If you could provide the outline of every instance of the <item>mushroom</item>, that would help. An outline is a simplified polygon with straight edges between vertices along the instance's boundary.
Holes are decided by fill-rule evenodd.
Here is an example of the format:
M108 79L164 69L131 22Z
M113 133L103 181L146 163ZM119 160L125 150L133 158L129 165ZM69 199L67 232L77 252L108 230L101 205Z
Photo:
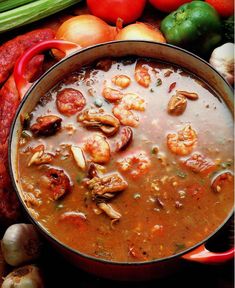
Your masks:
M53 159L53 155L50 153L46 153L42 150L40 151L35 152L28 163L28 167L29 167L33 164L37 165L46 164L50 163Z
M187 100L184 95L178 94L177 92L177 94L172 96L168 104L168 113L174 115L180 115L185 111L187 104Z
M54 135L61 127L62 118L52 115L47 115L49 116L43 116L39 117L36 119L36 123L31 126L30 129L35 136L49 136Z

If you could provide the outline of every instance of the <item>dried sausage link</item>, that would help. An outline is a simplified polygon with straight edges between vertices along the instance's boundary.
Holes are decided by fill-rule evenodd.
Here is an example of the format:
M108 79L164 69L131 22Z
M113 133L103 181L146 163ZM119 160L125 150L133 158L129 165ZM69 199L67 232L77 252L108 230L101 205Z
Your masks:
M44 41L53 39L55 35L54 31L51 29L37 29L39 30L34 30L23 35L21 35L3 44L0 48L0 84L5 82L8 77L12 71L17 59L28 49L34 45Z

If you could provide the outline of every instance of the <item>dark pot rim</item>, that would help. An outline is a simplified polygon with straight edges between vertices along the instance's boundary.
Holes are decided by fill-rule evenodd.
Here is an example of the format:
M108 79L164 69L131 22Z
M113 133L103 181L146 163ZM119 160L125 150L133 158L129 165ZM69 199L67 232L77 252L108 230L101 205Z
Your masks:
M149 43L162 46L169 46L169 47L187 54L210 67L210 69L218 75L225 83L230 89L233 94L232 87L220 73L206 61L197 55L191 52L180 47L165 43L161 43L152 41L140 40L123 40L121 41L114 41L98 44L84 48L70 54L65 58L61 60L48 69L39 79L35 81L26 93L17 110L12 123L8 141L8 161L11 180L13 184L14 189L26 213L30 220L42 233L46 238L52 240L53 243L67 250L71 253L86 259L100 263L109 265L122 266L135 266L150 265L171 260L178 257L182 256L192 251L203 244L204 244L220 230L229 220L232 216L234 211L234 207L222 223L209 235L201 241L190 247L184 250L172 255L163 258L155 259L147 261L133 262L118 262L94 257L81 252L70 247L66 244L60 241L46 230L43 225L38 222L29 212L27 207L19 192L16 184L16 180L13 173L14 169L13 161L11 155L11 148L13 139L15 123L26 101L30 96L33 89L38 85L40 85L41 80L47 77L47 74L58 67L61 63L65 62L76 54L86 53L86 51L102 46L115 44L116 43L131 43L136 42L145 43Z

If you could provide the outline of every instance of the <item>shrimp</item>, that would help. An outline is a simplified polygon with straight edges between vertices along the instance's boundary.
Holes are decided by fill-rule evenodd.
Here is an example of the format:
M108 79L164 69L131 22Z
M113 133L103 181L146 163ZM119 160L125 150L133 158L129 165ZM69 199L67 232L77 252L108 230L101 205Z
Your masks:
M125 106L126 109L129 110L144 111L145 109L145 100L138 95L139 94L131 93L126 93L121 102L122 105Z
M117 86L118 86L123 89L128 87L130 85L131 81L131 80L128 76L124 75L117 75L112 78L112 83L116 85Z
M140 151L136 153L118 161L117 163L120 171L124 172L128 172L128 173L132 178L136 178L147 173L149 170L151 163L150 159L149 158L144 151Z
M122 99L124 95L121 91L108 87L104 87L103 91L102 92L103 97L109 101L110 102L114 102Z
M96 134L92 137L88 138L88 139L85 145L85 150L89 153L91 157L93 162L101 164L104 163L108 163L110 159L110 147L104 136L97 134Z
M130 110L143 111L145 110L145 102L143 98L142 98L138 95L134 93L129 93L125 94L121 101L118 105L114 106L113 111L114 116L121 122L121 124L129 126L134 127L138 126L139 122L139 117L134 113Z
M151 80L150 74L148 73L148 69L145 67L141 66L137 66L135 70L135 79L138 84L146 88L149 87Z
M185 127L176 134L177 133L168 134L167 137L167 145L171 152L177 155L182 155L180 156L188 155L192 152L196 144L197 140L197 136L196 131L192 129L190 125L186 125Z
M126 107L120 104L121 105L118 105L114 106L112 111L114 115L120 122L123 125L134 127L137 127L139 123L139 117L131 111L127 109L126 108Z

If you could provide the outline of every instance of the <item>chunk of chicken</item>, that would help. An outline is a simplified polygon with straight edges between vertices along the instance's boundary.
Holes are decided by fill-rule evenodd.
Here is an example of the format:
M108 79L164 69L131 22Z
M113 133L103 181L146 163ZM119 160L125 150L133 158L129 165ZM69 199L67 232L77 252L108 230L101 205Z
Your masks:
M83 126L93 128L98 128L104 133L108 136L111 136L115 134L118 130L120 126L118 119L113 116L109 114L105 113L103 109L95 110L97 109L87 109L80 113L77 118L77 121L82 123Z
M97 206L103 211L112 219L116 219L116 220L120 219L122 215L117 211L109 204L105 203L98 203Z
M109 199L113 198L116 194L117 193L122 191L126 189L128 186L127 182L117 173L115 173L102 177L95 177L90 180L87 182L89 190L91 191L93 199L99 200L100 199Z

